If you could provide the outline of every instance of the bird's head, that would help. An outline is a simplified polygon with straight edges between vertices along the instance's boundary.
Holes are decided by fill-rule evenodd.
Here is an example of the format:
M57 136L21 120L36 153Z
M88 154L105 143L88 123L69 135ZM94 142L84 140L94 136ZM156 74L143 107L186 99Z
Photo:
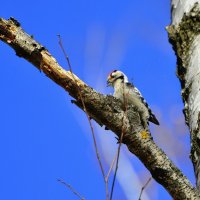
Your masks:
M126 75L122 72L118 70L114 70L108 75L107 82L107 86L114 86L114 85L117 80L121 80L123 82L128 82L128 79Z

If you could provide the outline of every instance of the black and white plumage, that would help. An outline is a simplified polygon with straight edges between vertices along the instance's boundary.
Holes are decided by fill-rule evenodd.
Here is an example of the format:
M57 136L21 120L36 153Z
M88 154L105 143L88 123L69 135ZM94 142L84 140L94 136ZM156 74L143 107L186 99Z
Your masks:
M159 123L157 119L153 113L145 100L138 89L132 84L129 82L127 76L122 72L117 70L113 70L109 75L107 81L108 86L112 86L114 89L114 97L118 98L119 99L124 103L125 102L132 105L136 108L139 113L144 128L147 128L148 126L148 121L149 121L157 125L159 125Z

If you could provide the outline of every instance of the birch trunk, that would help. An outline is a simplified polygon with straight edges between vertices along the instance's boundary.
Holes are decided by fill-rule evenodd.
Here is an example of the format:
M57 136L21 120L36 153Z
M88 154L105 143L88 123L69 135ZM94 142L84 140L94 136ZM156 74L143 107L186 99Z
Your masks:
M182 89L181 93L184 104L184 110L186 124L189 126L191 137L191 158L194 168L196 179L196 184L199 191L200 189L200 0L172 0L172 20L171 25L167 28L169 35L169 39L177 56L177 75L180 81Z

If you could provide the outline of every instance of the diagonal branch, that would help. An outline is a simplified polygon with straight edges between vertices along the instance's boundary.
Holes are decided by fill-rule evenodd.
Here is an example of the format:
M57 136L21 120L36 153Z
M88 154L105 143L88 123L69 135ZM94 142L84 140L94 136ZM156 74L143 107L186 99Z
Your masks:
M73 194L77 196L80 200L85 200L85 198L80 195L79 192L78 192L69 184L64 181L65 180L58 179L58 182L62 183L64 185L70 190L71 190Z
M77 83L78 85L87 109L89 115L98 123L107 127L111 130L120 138L123 122L123 117L125 116L125 134L123 137L123 143L127 145L129 151L136 155L143 163L151 173L153 178L164 187L171 195L175 199L196 199L200 198L200 194L194 189L189 181L182 173L172 162L160 148L156 145L151 136L150 133L146 133L145 138L143 134L144 132L137 112L132 108L128 107L126 116L124 114L123 105L116 99L112 96L108 96L98 93L78 78L75 74L72 76L71 72L64 70L44 47L33 39L33 38L23 31L18 22L12 18L8 20L0 18L0 40L1 40L10 46L15 50L17 55L26 59L43 72L51 79L66 90L75 100L75 104L83 110L83 106L79 97L79 93L77 90Z
M150 177L141 189L140 196L139 194L139 199L137 200L143 200L141 199L142 195L142 194L145 189L148 185L152 179L152 177Z

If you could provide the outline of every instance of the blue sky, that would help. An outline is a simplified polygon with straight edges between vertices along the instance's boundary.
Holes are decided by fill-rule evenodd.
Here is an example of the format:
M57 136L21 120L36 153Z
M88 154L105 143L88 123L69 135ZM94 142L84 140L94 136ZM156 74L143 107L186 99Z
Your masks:
M57 34L61 34L65 48L69 56L75 73L88 84L100 92L108 94L112 92L112 88L106 88L106 78L109 72L114 69L119 69L125 72L129 78L140 90L160 120L161 127L151 126L154 139L191 181L194 185L193 169L189 157L190 150L188 130L184 124L184 120L182 112L183 106L180 94L180 85L176 75L176 59L169 43L165 26L170 24L170 0L158 1L154 0L148 1L143 0L134 2L129 0L118 2L113 0L92 1L88 0L66 1L62 0L52 1L40 1L36 0L30 3L24 0L1 2L0 12L3 18L15 17L22 25L24 29L47 48L63 67L67 69L67 65L58 43ZM2 75L0 81L1 89L0 108L1 112L0 141L0 156L1 160L0 171L1 188L0 199L8 200L12 199L19 200L40 200L44 199L53 200L78 199L72 193L56 180L60 177L75 188L88 200L100 200L105 199L105 187L95 155L91 134L85 114L74 105L70 103L71 98L65 91L50 80L25 60L17 57L12 49L1 42L0 47L1 58L0 62ZM125 146L123 146L121 163L114 196L114 200L129 199L138 199L141 186L149 178L150 174L136 157L130 154ZM93 122L100 152L105 170L108 170L110 162L115 154L117 146L114 134L101 128ZM143 199L171 199L165 190L153 180L147 188Z

